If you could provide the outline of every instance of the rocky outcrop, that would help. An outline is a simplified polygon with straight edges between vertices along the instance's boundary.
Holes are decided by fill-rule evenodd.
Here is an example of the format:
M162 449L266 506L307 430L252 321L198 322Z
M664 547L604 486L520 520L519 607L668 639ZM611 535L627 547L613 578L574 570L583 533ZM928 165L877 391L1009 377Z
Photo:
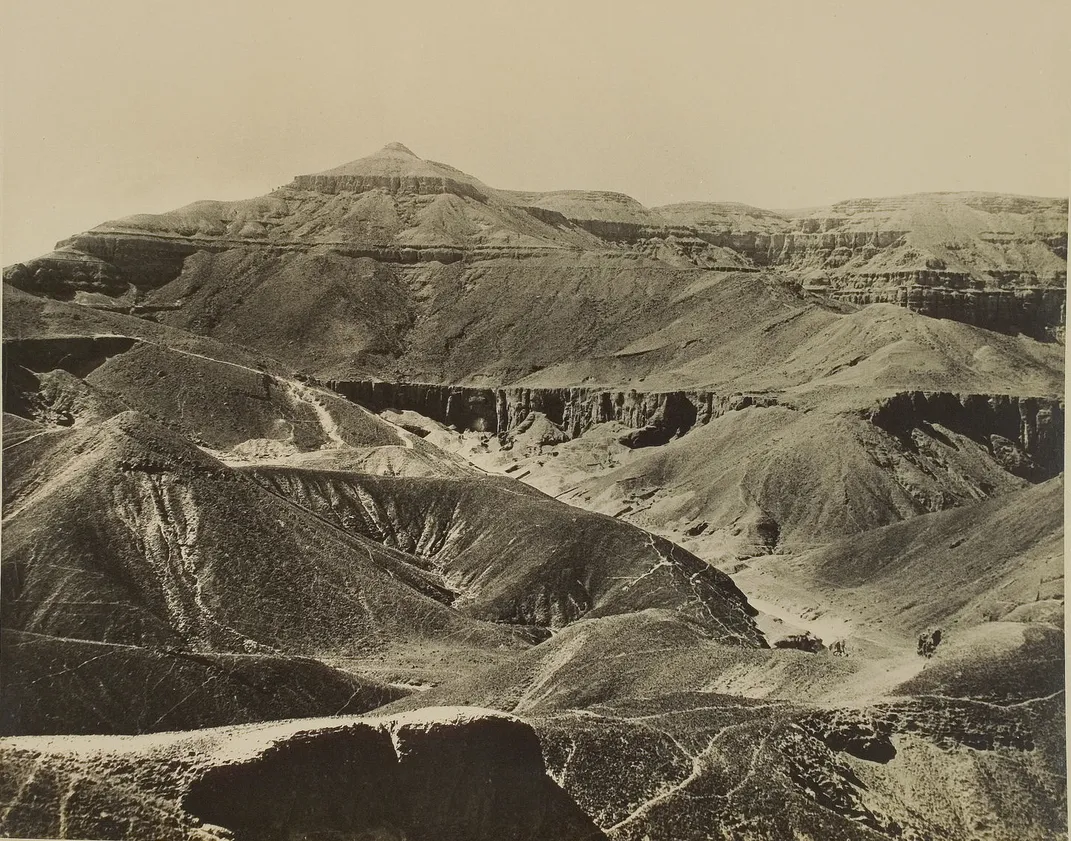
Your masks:
M776 397L763 394L719 394L707 391L646 392L589 388L476 388L420 383L395 383L365 380L329 383L330 387L349 399L374 411L411 410L444 424L463 430L490 432L503 437L516 428L533 412L540 412L573 439L597 424L614 420L643 433L634 440L635 447L667 441L728 412L755 406L777 405Z
M1025 715L1013 705L1002 705L967 699L924 696L875 706L865 710L837 709L813 713L803 718L800 723L805 730L825 742L832 750L846 752L863 759L884 764L896 756L896 750L891 741L892 736L909 733L921 736L947 749L968 747L978 751L1005 748L1027 751L1035 749L1031 720L1045 709L1043 702Z
M193 782L183 800L184 809L204 822L233 830L236 838L293 837L324 838L347 834L414 839L594 839L603 834L546 774L538 738L528 725L501 713L442 707L390 720L374 720L301 733L266 747L247 761L213 767Z
M113 356L123 353L138 344L139 340L123 336L73 337L9 339L3 342L3 362L5 374L5 396L7 396L7 384L8 370L18 366L37 372L47 372L56 369L63 369L79 377L86 376Z
M124 281L123 289L129 284L141 291L155 289L171 281L181 273L186 258L200 251L218 252L228 248L227 242L204 238L148 236L133 232L110 231L104 232L91 231L66 239L60 245L91 256L111 266Z
M183 271L187 258L200 253L216 254L239 249L251 249L276 255L307 252L323 245L318 243L293 240L268 240L263 237L197 236L165 235L107 228L83 233L58 243L57 252L4 268L4 282L29 293L140 315L149 312L180 308L180 303L138 305L128 297L138 298L175 280ZM353 259L367 258L390 264L455 263L465 259L466 250L444 246L388 246L331 243L329 250ZM511 256L528 256L532 250L502 249ZM83 298L86 293L113 298L114 302Z
M891 737L901 734L916 734L948 750L966 747L976 750L995 750L1001 748L1030 751L1036 748L1030 720L1041 713L1032 711L1026 715L1014 705L1002 705L967 699L926 696L873 706L868 709L834 709L806 714L798 723L804 730L822 741L833 751L844 752L871 762L887 763L898 754Z
M881 716L868 711L847 709L834 709L804 716L799 723L803 730L822 741L833 751L845 752L864 760L883 763L888 762L896 756L896 750L890 739L890 726Z
M543 447L565 442L569 440L565 432L540 412L530 412L527 417L511 430L506 433L505 447L519 453L537 451Z
M933 317L948 318L1004 332L1022 332L1048 339L1065 324L1064 290L1066 286L1067 204L1065 200L963 192L846 201L802 216L782 215L740 205L689 203L656 209L666 224L606 222L567 217L604 239L653 254L659 252L654 243L677 241L689 236L713 247L737 254L754 267L776 269L801 279L806 288L856 303L890 302ZM706 267L707 253L695 248L685 251L695 265Z
M251 248L277 254L308 251L319 244L296 241L267 241L255 238L161 236L132 231L89 231L59 243L61 251L78 255L78 259L58 261L46 256L6 268L3 280L24 291L67 300L83 291L115 295L126 293L132 286L137 294L151 291L167 284L180 275L188 257L201 252L212 253ZM461 261L467 254L462 249L439 246L365 246L336 243L329 246L332 251L346 257L374 259L381 262L408 265L432 262L447 264Z
M486 202L491 191L474 178L449 166L421 158L401 143L391 142L372 155L320 173L297 176L290 186L294 189L329 194L337 194L342 192L361 193L373 190L414 195L452 194Z
M4 282L24 291L34 294L66 300L74 298L77 293L96 293L116 297L124 295L129 289L129 285L121 270L105 260L61 243L55 251L24 263L16 263L4 269L3 278Z
M526 723L502 713L472 708L430 708L389 718L328 718L213 730L175 737L141 736L117 742L84 738L57 745L45 739L18 739L0 746L3 789L10 794L0 825L5 837L213 839L305 838L320 841L337 838L432 839L579 841L606 837L563 790L547 776L538 737Z
M804 289L855 304L891 303L931 317L946 318L1006 333L1022 333L1049 340L1066 322L1066 270L1039 271L1032 269L989 266L978 272L949 267L939 258L923 258L924 265L871 268L869 262L885 263L910 248L905 241L910 232L899 230L813 232L812 220L798 221L800 229L774 233L698 230L675 226L660 228L630 223L568 220L615 245L666 259L667 252L681 258L681 262L710 270L735 271L779 270L802 278ZM1066 253L1066 236L1041 237L1039 241L1058 257Z
M621 443L631 448L638 448L648 446L659 446L689 431L697 420L697 409L695 404L682 393L674 392L666 395L647 424L641 428L627 434L619 439Z
M880 402L868 415L873 423L905 441L911 428L930 428L936 424L981 442L1008 471L1033 481L1039 481L1056 475L1063 470L1064 405L1062 400L1039 397L1020 397L1012 395L964 395L941 392L900 392Z

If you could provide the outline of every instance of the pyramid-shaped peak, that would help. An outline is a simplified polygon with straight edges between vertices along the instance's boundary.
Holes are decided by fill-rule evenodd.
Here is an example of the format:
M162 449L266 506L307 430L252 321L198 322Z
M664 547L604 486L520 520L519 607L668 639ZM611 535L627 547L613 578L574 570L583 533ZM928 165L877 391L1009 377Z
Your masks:
M387 144L379 151L378 155L402 155L414 158L419 158L406 146L399 142L392 142Z
M298 176L293 183L297 188L332 193L343 191L359 192L372 189L421 194L453 193L483 200L491 191L477 179L450 166L420 158L403 144L393 141L371 155L319 173Z

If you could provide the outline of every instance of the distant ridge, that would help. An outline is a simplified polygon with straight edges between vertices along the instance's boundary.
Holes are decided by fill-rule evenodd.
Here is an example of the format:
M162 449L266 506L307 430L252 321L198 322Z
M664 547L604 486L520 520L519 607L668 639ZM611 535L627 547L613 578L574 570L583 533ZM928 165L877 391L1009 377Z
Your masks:
M60 243L56 252L5 269L5 281L27 292L65 300L92 294L123 300L128 307L154 295L169 309L197 307L198 292L169 286L178 278L198 276L201 289L217 270L244 284L286 255L288 276L356 277L366 272L352 261L373 260L378 276L419 266L436 275L442 266L508 259L512 287L532 287L531 275L543 276L553 289L572 289L593 271L622 279L636 269L657 289L659 277L675 288L677 272L769 272L824 297L860 305L888 302L926 315L1044 339L1060 338L1066 321L1067 200L977 192L941 193L853 199L809 211L772 211L732 202L686 202L650 209L626 194L609 191L564 190L537 192L496 189L449 165L425 159L400 142L391 142L372 154L317 173L299 175L289 184L265 196L234 202L201 201L167 213L134 215L106 223ZM339 264L326 273L310 264L314 252ZM382 321L364 304L353 315ZM372 297L382 305L392 299L384 287ZM304 282L299 297L313 294Z

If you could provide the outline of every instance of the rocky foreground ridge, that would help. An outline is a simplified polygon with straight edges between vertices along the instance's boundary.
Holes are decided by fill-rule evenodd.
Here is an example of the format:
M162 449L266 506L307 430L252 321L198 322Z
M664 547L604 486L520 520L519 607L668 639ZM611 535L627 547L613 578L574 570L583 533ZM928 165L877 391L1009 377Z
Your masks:
M622 194L590 191L522 192L494 189L452 167L423 159L394 142L373 155L321 173L300 176L266 196L235 202L202 201L165 214L133 216L107 223L59 243L55 252L6 268L4 279L24 291L128 310L138 306L153 312L152 292L180 277L192 255L251 250L276 257L315 250L390 265L470 264L503 257L540 261L552 255L629 253L654 259L665 267L738 272L770 270L787 275L806 289L853 303L893 303L921 313L1004 331L1049 336L1064 326L1068 200L983 193L938 193L845 201L819 210L775 212L733 203L692 202L651 209ZM167 300L164 309L181 305Z
M335 717L120 739L32 737L5 741L2 778L5 789L15 792L0 822L5 836L192 839L374 837L379 838L592 839L606 837L547 775L538 740L531 728L513 717L489 710L455 707L377 718Z

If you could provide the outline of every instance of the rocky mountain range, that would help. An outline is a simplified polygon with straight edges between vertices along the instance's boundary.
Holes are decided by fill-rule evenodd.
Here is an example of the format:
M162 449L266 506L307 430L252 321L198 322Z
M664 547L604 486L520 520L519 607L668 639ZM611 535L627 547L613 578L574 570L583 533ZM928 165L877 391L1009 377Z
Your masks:
M525 275L568 277L577 298L590 288L595 276L640 277L647 283L673 282L674 269L731 272L771 271L791 277L794 283L836 299L862 303L888 302L927 314L1004 331L1044 334L1063 328L1067 249L1067 200L978 193L943 193L845 201L823 209L780 213L732 203L686 203L651 209L620 193L574 191L531 193L495 189L452 167L422 159L400 143L391 143L374 155L313 175L303 175L264 197L236 202L201 201L169 213L126 217L64 240L53 253L8 269L4 278L19 289L68 299L96 292L149 310L184 301L182 323L211 329L219 307L234 307L253 317L272 285L278 291L314 270L329 287L333 273L361 277L365 293L392 295L396 319L379 341L412 327L439 273L471 294L509 274L502 261L525 260ZM251 300L233 301L239 291L204 288L214 274L234 274L239 265L242 274L258 280ZM359 302L338 292L336 306ZM359 335L336 336L357 343Z
M4 272L2 684L0 688L0 834L18 837L228 839L880 839L1025 841L1066 837L1063 540L1064 344L1068 201L980 193L924 194L788 212L715 202L648 208L621 193L505 191L392 143L377 153L241 202L209 202L105 223Z

